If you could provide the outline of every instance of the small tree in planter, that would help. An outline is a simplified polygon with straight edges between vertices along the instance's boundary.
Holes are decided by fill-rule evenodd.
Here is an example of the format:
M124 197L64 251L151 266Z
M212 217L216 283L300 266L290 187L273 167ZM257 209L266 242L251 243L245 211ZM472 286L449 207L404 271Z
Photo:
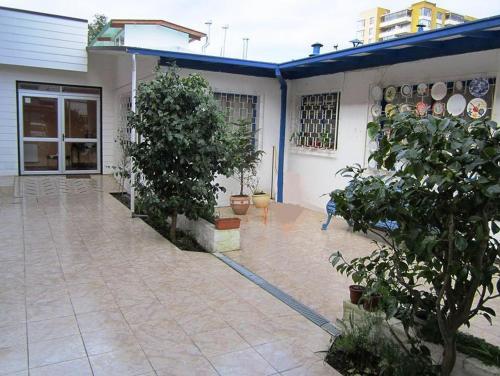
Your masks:
M248 195L244 194L244 190L245 186L251 184L252 179L256 176L258 165L264 152L255 148L255 137L256 131L251 130L249 121L244 120L240 120L234 123L229 136L231 145L230 150L232 167L233 167L231 176L235 177L238 181L240 190L239 195L235 195L231 196L231 206L235 214L246 214L250 203L250 199Z
M389 172L386 177L366 176L358 165L342 171L353 179L347 189L334 191L331 195L337 205L337 213L353 224L354 231L373 232L373 225L384 220L396 221L397 227L385 233L377 232L381 239L378 249L369 256L346 262L340 253L332 254L332 264L340 271L351 275L356 281L365 283L368 291L375 289L384 294L387 317L400 312L406 326L411 325L415 312L422 309L437 319L444 350L441 366L441 375L450 375L455 363L457 331L478 314L491 321L496 312L486 304L500 294L500 283L493 285L499 276L498 260L499 252L498 241L492 236L500 231L495 221L500 220L500 132L496 123L489 121L471 121L454 118L418 118L408 113L397 115L386 121L382 130L378 149L370 157ZM368 128L375 134L380 129L378 124L371 123Z
M136 113L130 113L129 124L138 132L141 141L130 148L135 170L139 175L136 181L137 191L143 205L150 207L165 218L170 216L170 240L176 241L177 216L182 213L190 219L198 219L201 215L213 214L217 192L225 189L214 182L216 174L227 174L229 170L228 138L225 125L207 81L196 73L182 78L173 67L164 72L157 70L153 80L139 85L136 98Z

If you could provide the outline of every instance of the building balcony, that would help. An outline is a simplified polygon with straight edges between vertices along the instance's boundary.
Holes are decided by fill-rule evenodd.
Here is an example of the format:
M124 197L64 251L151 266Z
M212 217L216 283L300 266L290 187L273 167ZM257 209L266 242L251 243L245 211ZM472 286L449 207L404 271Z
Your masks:
M411 23L411 11L409 10L405 10L401 11L387 14L381 17L380 22L380 26L381 28L401 24Z
M411 25L410 24L403 26L399 26L393 27L383 31L379 33L379 38L383 40L389 39L411 33Z

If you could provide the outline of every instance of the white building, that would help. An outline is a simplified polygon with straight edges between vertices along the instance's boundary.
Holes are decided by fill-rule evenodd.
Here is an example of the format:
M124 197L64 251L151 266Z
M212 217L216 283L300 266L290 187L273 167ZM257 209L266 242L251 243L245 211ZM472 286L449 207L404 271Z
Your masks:
M175 61L184 75L195 71L207 78L222 106L251 120L259 132L259 146L265 153L259 172L261 187L272 192L277 201L299 204L311 208L322 208L328 199L322 195L345 185L345 181L334 173L347 165L357 163L367 166L367 155L376 145L367 138L366 125L388 101L377 99L377 88L395 86L398 94L405 84L412 88L409 98L397 94L392 104L415 104L421 101L432 107L437 101L446 104L452 94L460 94L468 101L474 97L469 86L478 78L488 79L488 91L483 95L488 107L485 115L499 121L500 97L495 83L500 71L500 16L359 47L309 57L279 64L184 53L169 49L155 49L126 45L96 46L86 48L87 21L0 7L0 175L95 173L109 174L119 158L119 148L114 141L130 106L134 62L137 81L149 80L155 67ZM425 84L430 88L436 82L444 82L447 88L443 98L434 101L428 93L422 96L417 93L417 84ZM230 181L227 195L237 192L236 184ZM220 205L228 204L225 196L220 198Z

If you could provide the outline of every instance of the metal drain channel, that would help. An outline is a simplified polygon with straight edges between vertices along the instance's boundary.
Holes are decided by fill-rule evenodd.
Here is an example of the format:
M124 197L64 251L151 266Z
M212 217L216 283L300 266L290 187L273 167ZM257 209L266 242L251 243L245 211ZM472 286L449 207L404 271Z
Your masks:
M216 252L213 255L245 277L256 284L269 293L324 330L335 337L340 334L340 330L327 319L321 315L314 311L283 291L268 282L242 265L236 262L230 258L220 253Z

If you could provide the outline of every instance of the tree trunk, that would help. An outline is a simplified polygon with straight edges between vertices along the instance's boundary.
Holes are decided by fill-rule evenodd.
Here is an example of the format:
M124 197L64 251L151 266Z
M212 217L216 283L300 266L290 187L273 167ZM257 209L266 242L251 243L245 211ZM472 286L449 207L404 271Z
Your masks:
M170 234L170 239L173 243L174 242L176 241L176 237L177 219L177 213L175 210L171 215Z
M243 195L244 183L244 172L242 169L240 172L240 193L241 197Z
M454 367L456 359L456 332L447 337L444 341L443 348L443 357L441 367L441 372L442 376L449 376L451 373Z

